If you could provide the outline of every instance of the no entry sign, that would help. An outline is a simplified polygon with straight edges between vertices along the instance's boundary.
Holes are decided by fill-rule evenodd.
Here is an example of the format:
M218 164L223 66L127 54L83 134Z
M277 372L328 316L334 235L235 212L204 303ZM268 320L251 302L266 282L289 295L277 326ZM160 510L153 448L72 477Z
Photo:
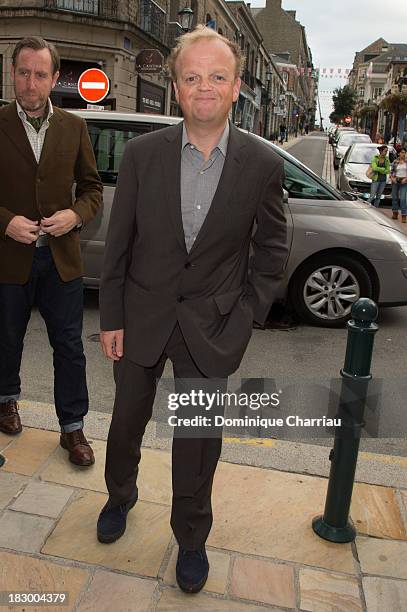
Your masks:
M78 91L83 100L90 103L97 103L103 100L109 92L109 80L106 74L102 70L93 68L84 71L80 76L78 82Z

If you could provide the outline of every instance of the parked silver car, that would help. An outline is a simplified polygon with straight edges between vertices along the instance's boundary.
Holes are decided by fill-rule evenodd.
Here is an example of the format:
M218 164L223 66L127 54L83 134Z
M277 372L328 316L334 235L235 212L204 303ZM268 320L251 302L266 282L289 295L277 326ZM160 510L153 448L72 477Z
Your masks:
M356 132L342 132L340 135L334 150L334 159L333 164L335 169L338 169L341 161L345 155L348 149L352 144L357 143L372 143L371 139L369 135Z
M285 173L285 204L288 227L289 254L284 278L278 297L280 301L289 301L304 322L321 326L335 327L343 325L349 317L352 303L362 296L371 297L384 305L407 304L407 236L399 231L394 223L358 199L351 202L287 152L258 136L253 136L274 149L284 159ZM104 111L74 111L86 119L100 174L104 184L104 207L82 232L81 238L85 267L85 284L90 287L98 287L106 234L120 160L127 140L141 134L178 122L179 118L154 115L132 114Z
M340 191L347 192L351 191L366 201L370 196L371 179L366 176L366 172L368 169L372 159L378 152L377 147L382 145L375 143L355 143L347 151L340 165L337 180L337 186ZM392 185L389 177L388 177L385 189L381 199L383 204L389 204L391 200ZM389 145L389 154L390 162L394 160L397 154L394 148Z

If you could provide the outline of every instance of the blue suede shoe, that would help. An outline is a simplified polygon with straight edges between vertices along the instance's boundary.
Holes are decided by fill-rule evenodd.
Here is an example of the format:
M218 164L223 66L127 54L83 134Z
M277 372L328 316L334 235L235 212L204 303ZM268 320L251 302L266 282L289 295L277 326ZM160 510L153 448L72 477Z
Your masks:
M179 550L176 568L176 578L179 586L185 593L197 593L202 589L206 582L209 570L209 565L205 549L203 548L198 550L188 551L181 548Z
M136 501L119 505L111 508L107 508L107 503L100 513L97 524L97 537L100 543L112 543L121 537L124 533L126 529L127 514L131 508L135 505Z

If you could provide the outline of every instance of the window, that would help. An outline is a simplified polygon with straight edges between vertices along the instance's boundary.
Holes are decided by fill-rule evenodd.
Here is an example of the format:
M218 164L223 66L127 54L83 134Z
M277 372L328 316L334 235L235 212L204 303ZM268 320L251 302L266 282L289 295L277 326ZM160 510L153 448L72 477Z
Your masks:
M113 185L116 183L119 166L124 150L126 144L128 140L152 130L152 124L135 124L130 127L125 124L102 122L98 122L90 119L87 123L88 130L94 151L98 170L103 183Z
M373 99L375 99L382 95L383 88L381 87L375 87L373 90Z
M154 2L151 0L141 0L140 5L140 24L142 29L161 41L164 36L165 20L166 14L164 10Z
M65 10L69 10L77 12L89 13L98 15L99 11L99 0L57 0L57 8Z
M327 189L311 176L294 164L285 159L284 162L285 177L284 182L284 187L288 192L290 197L299 199L336 200L335 196Z

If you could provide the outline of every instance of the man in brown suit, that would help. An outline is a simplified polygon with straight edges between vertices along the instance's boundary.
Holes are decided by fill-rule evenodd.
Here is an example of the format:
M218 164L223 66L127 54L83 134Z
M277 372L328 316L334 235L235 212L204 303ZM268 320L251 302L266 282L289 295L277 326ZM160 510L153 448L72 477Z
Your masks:
M169 60L176 94L185 122L132 140L127 145L120 168L108 233L101 289L101 343L106 356L114 360L116 395L107 448L106 477L109 499L98 519L98 537L101 542L113 542L125 532L127 512L137 501L136 481L143 432L151 416L157 380L161 375L167 358L171 359L178 388L191 382L191 392L200 378L206 388L212 379L224 379L238 368L251 334L253 319L260 323L265 321L282 275L287 252L282 183L283 162L268 145L240 131L227 120L232 106L239 96L241 60L238 47L209 28L200 25L195 31L181 37ZM204 545L212 524L211 499L212 482L221 450L221 433L211 437L174 437L172 458L173 494L171 525L179 545L176 574L179 587L186 592L198 592L206 582L209 567ZM258 227L253 239L254 258L250 277L248 273L249 250L255 219Z
M89 409L83 348L81 339L83 311L82 267L78 229L94 217L102 201L102 188L85 122L72 114L53 107L49 97L59 75L59 59L55 46L40 38L33 37L21 40L13 52L11 76L14 86L16 101L0 109L0 348L0 432L13 435L22 431L17 402L20 395L20 368L24 339L33 303L36 302L46 325L50 343L53 349L55 406L61 429L60 443L69 453L69 460L84 467L94 463L93 453L83 433L83 418ZM76 181L76 200L72 203L72 187Z

